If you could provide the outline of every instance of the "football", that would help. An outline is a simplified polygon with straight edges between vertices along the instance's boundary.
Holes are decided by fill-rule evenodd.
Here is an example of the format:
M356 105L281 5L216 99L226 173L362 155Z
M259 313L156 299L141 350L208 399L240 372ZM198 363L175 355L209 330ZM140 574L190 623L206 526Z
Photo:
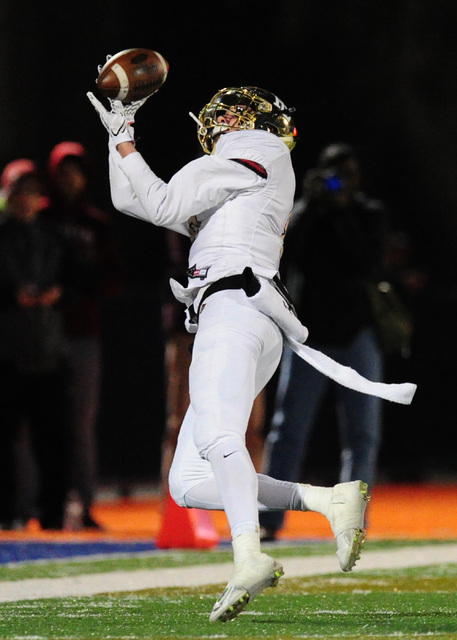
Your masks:
M119 100L125 103L149 97L161 87L167 78L169 68L169 64L161 54L153 50L138 48L132 48L120 52L108 59L100 71L96 83L98 91L104 96L115 100Z

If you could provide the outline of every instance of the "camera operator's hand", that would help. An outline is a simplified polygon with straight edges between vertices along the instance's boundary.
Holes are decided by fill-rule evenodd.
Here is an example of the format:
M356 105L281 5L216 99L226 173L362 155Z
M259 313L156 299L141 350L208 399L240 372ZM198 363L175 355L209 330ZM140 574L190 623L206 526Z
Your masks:
M51 287L42 291L39 300L40 305L45 307L49 307L53 306L58 302L62 295L62 290L58 285Z
M303 190L309 197L314 198L318 197L322 194L323 190L323 181L322 174L316 169L310 169L305 175L303 183Z

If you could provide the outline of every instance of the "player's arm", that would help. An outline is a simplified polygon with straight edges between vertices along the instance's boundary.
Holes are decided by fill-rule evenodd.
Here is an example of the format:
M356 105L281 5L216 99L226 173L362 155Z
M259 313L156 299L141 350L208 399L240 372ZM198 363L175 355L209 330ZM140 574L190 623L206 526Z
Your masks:
M218 209L225 201L248 189L258 189L264 186L265 180L256 173L236 162L215 156L204 156L192 161L186 165L166 183L158 178L139 153L132 153L120 160L119 164L129 181L150 222L156 225L169 228L173 225L187 222L189 218Z
M117 145L117 150L122 158L123 158L132 153L138 152L137 151L133 143L133 142L128 141L126 142L121 142L121 143Z
M120 166L122 159L118 152L114 143L110 140L109 147L110 151L109 156L109 179L111 198L114 207L120 212L130 216L151 222L150 217L143 207L134 190L130 181ZM168 228L183 235L189 236L187 225L180 223L174 225L170 224ZM156 180L161 180L155 176Z

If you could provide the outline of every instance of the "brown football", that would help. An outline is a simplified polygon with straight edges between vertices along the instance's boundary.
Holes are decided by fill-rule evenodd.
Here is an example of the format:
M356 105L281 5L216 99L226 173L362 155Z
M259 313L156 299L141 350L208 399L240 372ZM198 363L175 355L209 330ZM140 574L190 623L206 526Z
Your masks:
M138 48L132 48L120 52L108 59L102 68L96 81L98 90L103 96L126 103L148 97L157 91L164 83L168 74L169 64L161 54L153 50Z

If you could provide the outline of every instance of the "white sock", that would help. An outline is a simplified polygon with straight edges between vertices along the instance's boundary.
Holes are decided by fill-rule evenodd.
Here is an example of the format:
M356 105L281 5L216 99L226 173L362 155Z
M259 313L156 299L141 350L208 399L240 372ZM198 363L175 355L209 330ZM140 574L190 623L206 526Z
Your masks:
M303 506L304 510L320 513L325 516L327 515L332 493L332 488L309 485L303 485L304 490L303 497Z
M245 532L238 535L233 539L232 544L234 555L234 565L241 567L247 562L257 561L261 553L259 534L252 532Z

